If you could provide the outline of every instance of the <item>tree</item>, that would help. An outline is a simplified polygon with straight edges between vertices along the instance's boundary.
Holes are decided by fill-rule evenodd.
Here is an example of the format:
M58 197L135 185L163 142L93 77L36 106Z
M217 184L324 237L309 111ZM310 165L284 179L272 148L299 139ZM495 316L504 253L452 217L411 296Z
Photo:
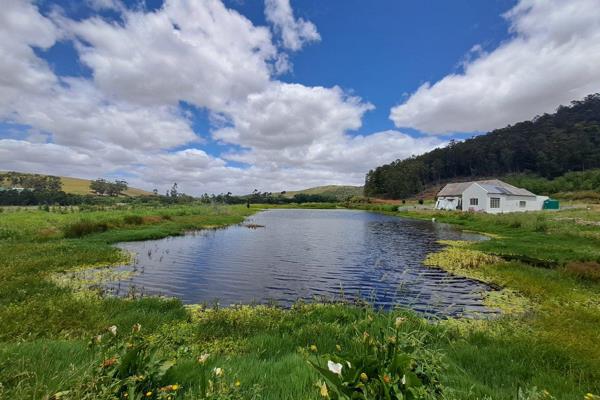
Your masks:
M170 197L174 198L178 197L178 184L175 182L174 182L169 192Z
M439 148L419 156L396 161L376 168L367 173L365 181L365 195L372 196L399 198L413 196L428 186L446 181L491 177L524 172L536 173L545 178L551 179L573 171L583 171L600 167L600 94L593 94L580 101L573 101L570 106L560 106L554 114L547 114L475 137L460 142L453 140L445 147Z

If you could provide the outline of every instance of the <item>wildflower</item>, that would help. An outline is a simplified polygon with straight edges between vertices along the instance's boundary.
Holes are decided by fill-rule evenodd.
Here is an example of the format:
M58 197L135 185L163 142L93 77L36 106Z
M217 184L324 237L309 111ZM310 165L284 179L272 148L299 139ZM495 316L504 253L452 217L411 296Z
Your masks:
M141 324L137 323L133 325L132 330L133 333L137 333L140 332L141 328Z
M320 391L320 395L325 398L327 398L329 397L328 390L326 383L322 382L320 382L318 386L319 386Z
M406 319L402 317L397 317L395 320L395 327L398 328L399 328Z
M199 356L197 360L199 362L197 363L203 364L207 361L210 355L209 353L203 353L203 354Z
M177 391L180 387L178 384L172 384L174 385L170 385L163 387L162 387L158 390L165 392Z
M327 364L329 370L334 373L338 375L341 375L342 369L343 368L342 364L333 362L334 361L329 360Z
M368 375L364 372L363 371L360 375L360 380L365 383L368 381Z
M338 344L336 344L336 350L339 352L341 352L341 346Z
M385 374L384 373L383 380L386 384L389 384L391 381L391 379L389 375Z
M217 367L213 369L213 372L216 377L222 377L224 374L224 372L222 368Z
M102 337L102 335L98 335L93 338L93 342L97 344L101 343Z
M396 342L396 337L394 336L389 336L388 339L389 342L393 344L397 343Z
M600 396L590 393L586 393L584 397L584 400L600 400Z
M106 368L112 366L117 363L117 358L115 357L113 357L109 359L106 359L103 361L101 366L104 368Z
M113 336L116 336L117 332L117 326L115 325L113 325L111 326L107 329Z
M149 391L146 393L146 397L151 397L153 393L152 391Z
M241 382L238 380L236 380L234 384L236 386L234 387L239 387L241 386Z
M317 346L315 344L311 344L313 345L310 345L310 349L311 351L316 353L318 350Z

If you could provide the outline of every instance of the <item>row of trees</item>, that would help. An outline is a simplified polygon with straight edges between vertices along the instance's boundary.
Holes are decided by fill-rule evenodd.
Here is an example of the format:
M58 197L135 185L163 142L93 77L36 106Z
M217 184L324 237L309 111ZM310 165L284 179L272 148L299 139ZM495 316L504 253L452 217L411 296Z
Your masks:
M561 192L570 192L591 191L600 192L600 168L591 170L576 172L570 172L562 176L553 179L549 179L535 175L525 174L511 175L504 178L504 180L516 186L525 188L535 193L550 195Z
M531 173L550 179L557 177L571 171L582 171L600 167L600 94L593 94L580 101L573 101L569 107L562 106L557 109L556 113L539 116L530 121L522 122L461 142L452 141L448 146L420 155L381 166L368 172L365 183L365 195L392 198L403 198L413 196L428 186L448 181L468 178L504 176L508 174Z
M96 179L90 183L90 190L98 195L117 196L122 195L128 188L128 183L123 180L116 180L113 182L106 181L105 179Z
M57 192L62 189L62 185L61 178L56 176L22 173L12 171L0 173L0 186L11 188L20 188L39 191Z

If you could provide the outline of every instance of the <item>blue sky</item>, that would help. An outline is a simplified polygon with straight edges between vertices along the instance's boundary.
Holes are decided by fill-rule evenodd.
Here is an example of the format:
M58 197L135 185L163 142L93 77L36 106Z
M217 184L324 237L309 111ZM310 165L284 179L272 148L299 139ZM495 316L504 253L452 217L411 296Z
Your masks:
M253 188L276 191L323 184L361 184L368 169L402 158L543 113L593 92L600 88L600 74L594 67L600 59L600 20L593 0L557 1L524 0L466 1L406 1L172 0L164 1L75 0L8 0L6 13L0 18L0 50L11 56L0 61L0 70L6 77L0 100L0 168L87 177L125 177L134 185L162 190L176 180L187 193L224 192L244 193Z

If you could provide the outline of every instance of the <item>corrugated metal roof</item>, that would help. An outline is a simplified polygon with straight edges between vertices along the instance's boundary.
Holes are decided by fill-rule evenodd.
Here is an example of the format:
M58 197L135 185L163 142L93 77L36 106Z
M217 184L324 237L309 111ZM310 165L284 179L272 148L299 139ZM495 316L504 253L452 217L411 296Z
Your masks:
M446 196L461 196L465 189L473 183L474 182L459 182L457 183L452 183L448 184L439 192L437 196L439 197Z
M486 180L452 183L448 184L438 193L438 197L449 196L461 196L462 194L471 184L476 183L489 193L522 196L537 196L526 189L516 187L500 180L495 179L493 180Z

